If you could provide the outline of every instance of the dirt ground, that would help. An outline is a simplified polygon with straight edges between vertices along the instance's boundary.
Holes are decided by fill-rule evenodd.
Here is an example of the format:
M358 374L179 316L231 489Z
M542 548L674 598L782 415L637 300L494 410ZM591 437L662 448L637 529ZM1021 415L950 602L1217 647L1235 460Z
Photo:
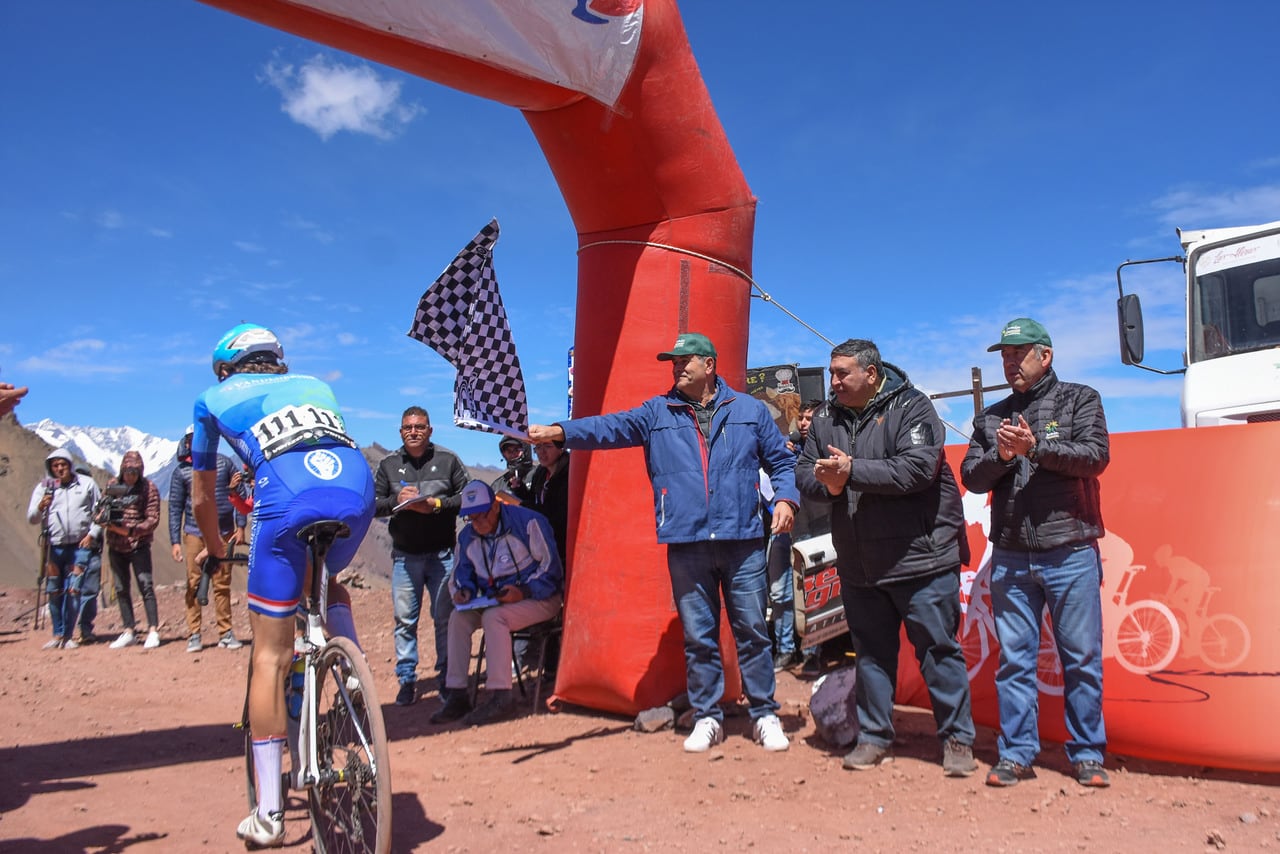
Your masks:
M1070 778L1059 746L1046 745L1037 777L1005 791L987 788L981 774L961 781L942 777L929 714L900 708L895 763L867 772L844 771L837 752L819 741L806 711L810 685L790 673L780 674L778 692L792 745L787 753L769 755L749 740L745 714L728 718L729 741L705 755L683 754L678 733L635 733L629 719L574 708L472 729L437 727L426 720L439 704L433 692L408 709L396 707L388 591L352 590L362 641L373 668L391 742L395 852L776 850L809 851L1115 851L1280 850L1280 776L1171 765L1108 755L1114 785L1108 790L1083 789ZM232 726L241 709L248 649L186 653L180 588L159 590L165 642L158 650L106 648L120 625L114 608L98 617L101 642L72 651L41 651L49 630L31 631L32 592L0 589L0 720L6 723L0 759L0 853L238 851L233 827L246 812L242 736ZM311 850L305 802L296 796L289 800L287 850ZM984 769L995 759L995 734L980 727L977 752ZM237 633L248 635L243 605L236 601Z

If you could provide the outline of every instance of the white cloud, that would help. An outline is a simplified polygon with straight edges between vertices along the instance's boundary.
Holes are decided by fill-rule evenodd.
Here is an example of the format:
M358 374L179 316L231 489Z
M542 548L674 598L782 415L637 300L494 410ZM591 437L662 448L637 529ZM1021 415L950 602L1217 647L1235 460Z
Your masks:
M342 378L343 374L340 370L333 370L324 374L321 378L324 382L332 384L336 382Z
M359 343L360 339L354 334L345 332L337 334L337 339L338 343L344 346L350 346Z
M167 239L172 237L173 235L170 230L156 227L149 227L147 230L151 236L162 239Z
M120 212L109 209L101 212L95 217L95 221L100 227L108 229L116 229L123 228L125 224L124 216Z
M333 243L334 235L318 224L298 216L294 216L284 221L285 226L302 232L318 242L324 244Z
M400 103L400 82L379 78L374 69L366 65L346 65L317 54L299 67L273 60L264 70L265 80L283 95L282 109L296 122L314 131L325 140L341 131L371 135L379 139L391 139L422 110L418 105Z
M1153 206L1159 214L1160 221L1168 225L1185 228L1194 228L1252 224L1273 221L1280 206L1280 183L1211 193L1192 189L1175 190L1155 200Z
M246 253L255 254L259 254L266 251L263 247L255 243L247 241L237 240L232 242L236 248Z
M80 378L91 375L102 376L116 376L132 372L130 367L105 363L101 356L108 346L101 339L85 338L65 342L38 355L23 359L19 364L19 369L24 372L44 372L64 376Z

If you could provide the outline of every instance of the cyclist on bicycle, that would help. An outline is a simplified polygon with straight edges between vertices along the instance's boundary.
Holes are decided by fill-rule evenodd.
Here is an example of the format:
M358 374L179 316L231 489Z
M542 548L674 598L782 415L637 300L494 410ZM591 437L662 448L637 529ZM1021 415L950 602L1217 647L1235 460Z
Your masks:
M295 534L305 526L324 519L339 519L351 528L351 536L334 542L325 562L334 575L350 562L374 514L374 487L368 463L347 433L331 388L314 377L289 374L280 342L270 330L254 324L240 324L223 335L211 358L218 382L197 399L194 410L193 463L193 511L212 558L224 558L227 550L219 534L216 499L217 451L220 435L255 472L255 531L250 552L247 596L254 639L249 694L249 717L258 796L258 808L240 823L236 835L247 843L262 847L282 845L284 837L281 771L287 730L285 699L282 687L294 650L295 616L308 569L306 546ZM337 584L330 587L343 601L330 600L326 618L330 632L356 639L349 599Z

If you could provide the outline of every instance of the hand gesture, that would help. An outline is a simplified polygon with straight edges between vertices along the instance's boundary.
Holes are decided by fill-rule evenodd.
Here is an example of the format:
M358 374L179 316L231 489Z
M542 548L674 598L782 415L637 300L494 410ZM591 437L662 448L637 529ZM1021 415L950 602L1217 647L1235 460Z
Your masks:
M827 448L829 456L815 460L814 477L827 488L830 494L837 495L844 489L850 477L852 458L842 450L829 444Z

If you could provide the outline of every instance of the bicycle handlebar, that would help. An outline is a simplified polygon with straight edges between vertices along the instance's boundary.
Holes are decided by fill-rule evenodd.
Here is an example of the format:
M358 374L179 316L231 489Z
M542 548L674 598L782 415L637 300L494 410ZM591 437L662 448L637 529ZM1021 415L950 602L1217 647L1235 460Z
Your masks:
M220 558L208 554L201 564L201 576L197 587L196 598L199 605L203 607L208 604L208 592L212 576L218 571L220 564L225 563L247 562L249 555L237 555L230 552L226 557Z

